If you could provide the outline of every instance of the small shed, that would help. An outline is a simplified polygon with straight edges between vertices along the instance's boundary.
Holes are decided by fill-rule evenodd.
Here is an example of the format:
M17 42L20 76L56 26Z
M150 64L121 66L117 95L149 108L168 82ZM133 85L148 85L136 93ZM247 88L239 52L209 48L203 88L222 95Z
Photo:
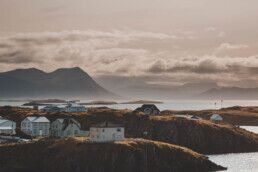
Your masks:
M213 114L210 118L211 121L215 122L219 122L223 121L223 118L218 114Z

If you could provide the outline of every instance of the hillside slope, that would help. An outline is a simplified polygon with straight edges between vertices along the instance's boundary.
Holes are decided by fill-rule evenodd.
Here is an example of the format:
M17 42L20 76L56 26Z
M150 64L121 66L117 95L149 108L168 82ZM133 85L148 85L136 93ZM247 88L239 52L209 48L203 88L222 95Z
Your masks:
M42 140L38 142L26 144L21 144L0 146L0 171L11 172L30 172L34 171L43 172L47 171L50 172L99 172L160 172L185 172L189 171L194 172L199 172L221 170L224 168L213 163L204 156L185 148L169 144L144 140L137 140L133 139L111 143L92 143L69 138L65 140Z
M134 113L128 110L94 109L89 109L89 111L84 113L75 113L71 114L65 113L49 113L45 114L31 109L11 108L0 108L0 114L16 121L18 127L20 122L25 116L34 114L37 115L45 115L52 121L58 118L63 117L72 116L78 120L82 125L83 129L88 130L91 125L99 122L108 121L117 122L123 124L125 127L125 136L131 138L145 138L151 140L161 141L187 147L195 151L205 154L237 153L242 152L253 152L258 151L258 135L240 128L238 128L228 124L227 125L215 124L205 120L198 120L198 121L175 117L172 115L156 116L152 117L146 116L140 113Z

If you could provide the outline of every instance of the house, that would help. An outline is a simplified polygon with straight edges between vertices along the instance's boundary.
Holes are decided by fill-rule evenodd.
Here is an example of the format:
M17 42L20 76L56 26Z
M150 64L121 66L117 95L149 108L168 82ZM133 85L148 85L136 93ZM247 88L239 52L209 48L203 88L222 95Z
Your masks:
M75 104L73 103L69 103L65 106L63 106L59 105L61 106L53 105L48 105L41 109L41 111L46 112L71 112L69 113L76 112L85 112L86 110L86 108L84 106Z
M85 112L86 110L86 108L84 106L72 103L68 103L68 104L65 108L65 112Z
M46 117L40 116L29 116L31 117L26 117L21 123L21 131L28 135L35 137L40 136L49 136L50 132L50 122Z
M97 142L107 142L123 140L124 138L124 132L125 130L123 126L121 125L109 122L102 122L104 123L95 124L97 125L92 125L90 128L90 141Z
M157 105L151 104L143 104L143 105L135 110L135 111L139 111L144 113L146 115L156 115L160 113L160 110L155 106Z
M211 121L215 122L219 122L223 121L223 118L218 114L213 114L210 118Z
M50 113L51 112L60 112L63 110L61 108L55 105L49 105L45 106L45 107L41 109L41 111Z
M89 135L89 131L87 131L81 130L81 124L79 122L72 118L59 118L57 119L51 123L50 131L51 135L51 136L56 137L62 137L60 138L66 137L83 136L87 136Z
M4 118L0 116L0 134L9 134L11 135L16 134L16 124L15 122Z

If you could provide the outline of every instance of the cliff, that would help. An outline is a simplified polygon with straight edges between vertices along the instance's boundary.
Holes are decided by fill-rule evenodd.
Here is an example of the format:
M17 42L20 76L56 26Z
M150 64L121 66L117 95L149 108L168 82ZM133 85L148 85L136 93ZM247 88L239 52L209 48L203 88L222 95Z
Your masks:
M92 143L85 141L73 139L70 139L63 140L43 140L33 143L8 145L0 146L0 171L11 172L30 172L34 171L41 172L56 172L60 171L65 172L122 172L160 172L185 172L189 171L194 172L199 172L221 170L226 169L209 161L207 157L192 151L186 148L160 142L156 142L145 140L128 139L128 140L111 143Z

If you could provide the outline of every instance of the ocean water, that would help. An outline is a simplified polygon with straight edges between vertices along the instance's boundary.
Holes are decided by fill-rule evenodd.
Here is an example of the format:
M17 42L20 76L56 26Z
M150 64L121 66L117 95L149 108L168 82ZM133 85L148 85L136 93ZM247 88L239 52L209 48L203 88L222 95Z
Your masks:
M221 104L221 101L219 100L215 101L217 100L172 100L168 101L164 101L164 103L155 105L161 110L195 110L214 109L220 109L222 106L222 108L236 106L258 106L258 100L224 100ZM120 109L129 109L133 110L142 105L139 104L117 104L113 105L104 105L111 108ZM83 102L88 102L86 101L80 101ZM96 105L99 106L104 106L102 105Z
M235 106L258 106L258 100L224 100L221 104L221 100L172 100L168 101L164 101L164 103L155 105L161 110L168 110L166 109L173 110L197 110L212 109L216 109ZM129 109L133 110L142 105L138 104L115 104L113 105L90 105L85 107L91 107L106 106L111 108L120 109ZM11 106L23 106L21 105L28 102L22 101L17 102L11 101L0 101L0 106L8 105ZM88 100L81 100L80 103L91 102ZM126 100L124 101L118 101L118 103L122 102L126 102Z
M228 168L227 171L228 172L258 172L258 152L253 152L255 153L241 153L231 154L213 155L208 155L209 159L217 164L221 165ZM240 127L258 134L258 127L256 126L242 126Z

